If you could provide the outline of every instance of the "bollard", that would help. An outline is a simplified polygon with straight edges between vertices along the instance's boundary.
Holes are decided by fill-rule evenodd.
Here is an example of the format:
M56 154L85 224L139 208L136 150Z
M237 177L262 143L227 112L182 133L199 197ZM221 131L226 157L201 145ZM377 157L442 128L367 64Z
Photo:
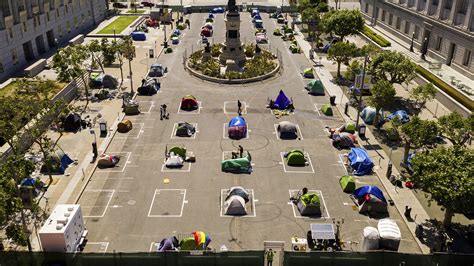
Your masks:
M344 114L348 116L348 112L349 104L347 101L345 104L344 110Z
M392 172L392 167L393 165L391 161L389 161L387 168L386 177L390 179Z
M95 141L93 142L92 143L93 159L94 162L98 156L98 153L97 144Z

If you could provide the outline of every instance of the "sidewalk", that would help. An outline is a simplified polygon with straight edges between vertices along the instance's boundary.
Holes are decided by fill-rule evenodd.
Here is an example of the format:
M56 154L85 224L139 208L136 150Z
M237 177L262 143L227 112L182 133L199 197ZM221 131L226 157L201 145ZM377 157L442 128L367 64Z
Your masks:
M416 223L421 223L430 218L411 190L405 188L403 189L397 189L385 176L390 159L388 155L381 149L369 149L368 151L369 155L373 158L376 165L374 169L376 173L388 194L390 199L392 199L396 207L404 221L407 225L423 253L428 254L430 250L426 245L423 245L415 235ZM344 105L349 101L340 87L332 82L333 77L330 72L325 66L333 63L323 58L322 62L322 66L315 67L315 71L329 94L336 96L336 106L341 114L344 113ZM296 28L299 34L295 35L296 40L307 58L309 58L309 51L311 47L297 27ZM412 215L415 219L415 221L409 222L404 215L405 206L409 205L412 209ZM344 115L343 115L344 121L353 121L357 114L356 110L354 108L350 108L349 117ZM376 143L369 143L370 140L376 141L374 135L367 128L366 135L366 144L368 145ZM400 175L397 169L393 166L392 174L398 176ZM360 141L361 145L364 142Z

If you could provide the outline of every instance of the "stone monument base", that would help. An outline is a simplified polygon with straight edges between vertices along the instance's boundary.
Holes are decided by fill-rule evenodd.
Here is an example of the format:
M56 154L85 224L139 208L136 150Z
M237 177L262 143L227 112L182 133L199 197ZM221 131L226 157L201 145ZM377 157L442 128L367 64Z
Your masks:
M228 59L227 61L226 59L226 73L231 72L239 72L240 70L239 66L235 60Z

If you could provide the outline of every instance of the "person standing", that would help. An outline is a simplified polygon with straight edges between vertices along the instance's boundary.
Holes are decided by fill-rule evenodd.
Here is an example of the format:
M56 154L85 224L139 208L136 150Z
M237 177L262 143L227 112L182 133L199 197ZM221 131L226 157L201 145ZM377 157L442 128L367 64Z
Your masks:
M243 156L243 151L244 151L242 146L240 145L238 146L239 150L239 155L241 159Z
M163 105L161 105L160 108L160 120L163 120Z
M275 252L270 248L269 250L265 252L266 257L267 261L267 266L272 266L273 258L274 258L274 254Z
M239 116L241 116L242 110L242 104L239 99L237 102L238 109L237 112Z

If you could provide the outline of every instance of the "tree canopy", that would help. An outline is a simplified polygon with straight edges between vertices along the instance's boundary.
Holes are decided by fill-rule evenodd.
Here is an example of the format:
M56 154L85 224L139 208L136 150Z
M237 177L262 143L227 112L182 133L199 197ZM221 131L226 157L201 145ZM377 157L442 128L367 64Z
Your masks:
M393 84L394 83L401 84L411 80L415 77L416 73L416 65L406 56L399 52L395 51L384 51L379 53L372 58L372 61L369 66L369 72L376 81L382 80L386 80Z
M452 146L448 148L440 147L429 152L417 153L412 161L413 169L413 173L411 177L415 185L430 194L430 201L435 201L446 208L444 223L446 225L450 224L454 212L463 213L474 212L474 151L468 148Z
M455 146L459 146L464 145L469 138L469 133L474 131L474 113L467 117L463 117L462 115L455 111L441 117L439 117L438 122L442 136L446 138Z
M436 97L437 90L433 85L432 83L428 83L424 85L420 85L412 89L410 92L409 98L413 101L415 109L415 114L418 115L425 106L427 102L432 100Z
M405 165L407 164L408 156L410 149L416 149L421 148L425 146L434 144L436 142L436 138L438 134L438 127L436 121L423 120L416 116L411 118L410 122L401 125L400 130L400 135L405 144L405 149L403 161Z
M332 46L331 47L328 51L328 59L333 60L337 63L338 66L337 71L337 76L339 77L341 76L340 71L340 67L342 62L348 62L357 52L357 48L355 44L351 43L342 42L338 42Z
M368 100L370 105L376 109L376 115L374 121L374 125L377 125L378 123L380 109L382 109L386 107L393 102L396 94L396 91L392 84L386 80L379 80L372 88L371 92L372 94Z
M323 17L325 21L326 29L331 32L339 36L341 41L344 41L344 37L356 34L362 30L365 22L359 10L349 10L343 9L345 10L338 10L331 12L327 12L328 15Z

